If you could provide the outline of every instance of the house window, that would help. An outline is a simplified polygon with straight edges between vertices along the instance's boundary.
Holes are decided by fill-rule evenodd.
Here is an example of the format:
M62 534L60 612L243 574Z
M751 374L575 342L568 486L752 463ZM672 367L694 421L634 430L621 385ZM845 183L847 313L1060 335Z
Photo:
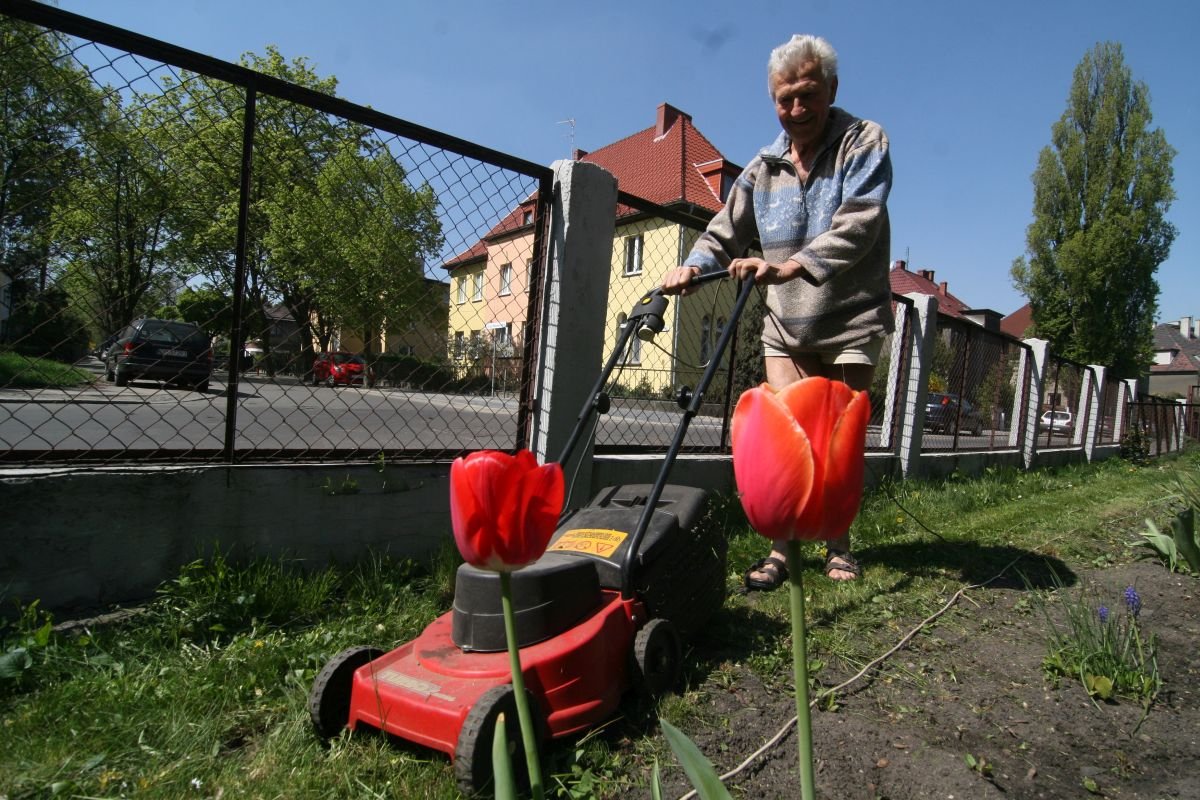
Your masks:
M707 363L711 352L711 321L709 315L704 315L701 322L700 359L701 364Z
M532 210L525 210L522 215L522 225L527 225L532 224L534 215Z
M465 335L463 331L456 331L454 334L453 359L460 360L465 356Z
M466 302L466 277L458 277L456 280L456 301L458 304L462 304Z
M641 340L635 335L629 339L626 351L622 354L621 363L628 364L640 364L641 360L640 356L641 344ZM618 337L624 332L624 328L628 323L627 315L623 313L618 316L617 323L617 331Z
M472 302L479 302L483 300L483 292L484 276L482 272L472 275Z
M639 275L642 271L642 237L639 233L638 235L625 238L624 259L624 275Z
M510 295L513 271L511 262L502 265L500 271L500 295Z
M468 354L468 358L473 360L478 358L482 355L483 349L482 345L483 341L483 334L482 330L472 330L470 336L470 345Z

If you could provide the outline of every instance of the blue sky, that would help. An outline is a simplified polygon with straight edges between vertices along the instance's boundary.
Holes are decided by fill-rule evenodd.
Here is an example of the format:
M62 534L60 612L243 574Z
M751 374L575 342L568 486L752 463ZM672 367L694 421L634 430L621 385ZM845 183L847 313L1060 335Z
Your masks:
M1200 95L1199 4L1193 0L1125 2L1082 0L995 3L862 0L852 6L830 0L611 4L540 0L507 3L461 0L457 2L262 0L59 0L61 9L89 16L228 61L275 44L287 58L307 57L320 74L337 76L340 96L401 118L542 164L569 156L573 145L591 151L653 124L656 106L665 101L681 109L728 159L743 165L779 131L766 88L765 63L770 49L798 31L827 37L840 52L839 106L883 125L891 138L895 181L890 203L893 258L907 258L912 269L933 269L955 295L971 306L1010 313L1024 303L1008 276L1013 258L1022 255L1032 204L1031 175L1054 122L1063 114L1073 70L1088 49L1101 40L1120 41L1134 76L1150 88L1154 121L1178 152L1174 163L1176 199L1168 215L1179 231L1169 259L1159 268L1159 321L1200 314Z

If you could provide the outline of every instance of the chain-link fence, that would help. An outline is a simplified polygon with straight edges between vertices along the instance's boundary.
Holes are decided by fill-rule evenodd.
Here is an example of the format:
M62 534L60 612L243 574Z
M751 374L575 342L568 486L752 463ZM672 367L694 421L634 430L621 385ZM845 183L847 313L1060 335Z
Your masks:
M442 459L470 449L526 447L552 176L550 170L339 99L334 78L272 49L231 65L37 3L13 0L0 15L0 96L3 100L0 253L0 460L23 463L388 459ZM755 288L741 320L731 319L737 287L721 280L670 302L663 332L632 337L606 390L612 408L595 422L597 452L664 452L725 330L731 339L682 448L685 453L728 452L729 413L740 392L762 381L762 289ZM926 402L922 451L1024 449L1033 360L1029 346L966 320L939 314L927 385L911 370L913 302L896 295L897 331L885 342L872 387L868 450L895 453L902 423L916 402ZM708 220L620 192L611 254L604 352L610 355L634 308L688 252ZM1080 447L1097 377L1086 367L1050 355L1043 369L1043 401L1034 428L1039 448ZM1096 444L1121 441L1123 394L1112 380L1101 394Z
M1032 360L1021 355L1029 350L1023 343L970 321L939 313L928 380L922 449L928 451L986 450L1022 447L1025 400L1023 388L1029 386L1028 375Z
M428 457L486 447L509 449L524 441L521 389L529 383L530 313L538 285L550 171L335 98L336 80L272 49L228 64L37 4L15 3L0 19L0 96L4 97L3 188L0 206L0 266L10 281L0 342L0 449L10 461L225 460L296 458Z
M1090 414L1093 401L1091 392L1085 391L1089 380L1095 380L1094 375L1089 377L1091 370L1087 366L1050 354L1046 359L1042 403L1037 422L1037 445L1039 449L1053 449L1078 446L1083 443L1086 432L1086 423Z

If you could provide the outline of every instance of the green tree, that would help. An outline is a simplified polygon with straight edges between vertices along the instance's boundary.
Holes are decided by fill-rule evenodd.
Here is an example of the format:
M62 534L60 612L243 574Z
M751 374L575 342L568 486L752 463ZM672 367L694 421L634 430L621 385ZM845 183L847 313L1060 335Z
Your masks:
M55 201L62 196L59 190L76 166L77 152L72 146L81 109L99 101L83 71L72 65L67 48L59 36L28 24L0 15L0 205L0 268L38 293L49 286L49 221Z
M1063 117L1052 126L1052 144L1042 150L1032 179L1034 184L1033 221L1027 229L1027 257L1016 258L1011 269L1015 286L1029 298L1036 334L1051 341L1056 352L1076 361L1111 365L1121 376L1137 376L1150 362L1153 324L1157 308L1157 268L1166 258L1177 231L1164 217L1174 197L1172 163L1175 153L1160 128L1151 129L1150 97L1146 84L1133 80L1119 44L1108 42L1096 45L1077 66Z
M52 232L58 257L64 268L62 278L76 306L87 309L99 335L116 331L140 315L152 313L159 306L170 303L186 276L173 264L165 247L171 236L167 213L173 205L176 187L166 163L148 135L154 124L143 109L127 111L115 94L109 98L100 118L88 129L78 172L63 190L70 201L57 204L53 217Z
M269 241L272 253L284 264L300 267L300 272L289 277L295 285L307 280L322 321L359 334L369 352L384 330L406 324L410 318L424 318L432 311L424 305L429 297L424 281L424 263L436 255L443 243L435 193L426 185L415 189L406 184L406 172L386 147L376 142L370 150L355 142L348 142L320 168L315 192L302 197L293 192L288 208L280 210Z

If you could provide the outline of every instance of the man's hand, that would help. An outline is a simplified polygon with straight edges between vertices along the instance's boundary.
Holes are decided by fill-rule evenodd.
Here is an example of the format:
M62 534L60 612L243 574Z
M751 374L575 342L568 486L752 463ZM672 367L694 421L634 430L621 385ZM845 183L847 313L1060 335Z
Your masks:
M737 279L752 278L756 285L781 284L801 276L804 272L802 265L792 260L785 261L781 264L772 264L760 258L737 258L730 262L729 273L732 278Z
M693 293L697 289L691 285L692 279L700 274L699 267L681 266L669 271L663 279L661 290L664 295L687 295Z

